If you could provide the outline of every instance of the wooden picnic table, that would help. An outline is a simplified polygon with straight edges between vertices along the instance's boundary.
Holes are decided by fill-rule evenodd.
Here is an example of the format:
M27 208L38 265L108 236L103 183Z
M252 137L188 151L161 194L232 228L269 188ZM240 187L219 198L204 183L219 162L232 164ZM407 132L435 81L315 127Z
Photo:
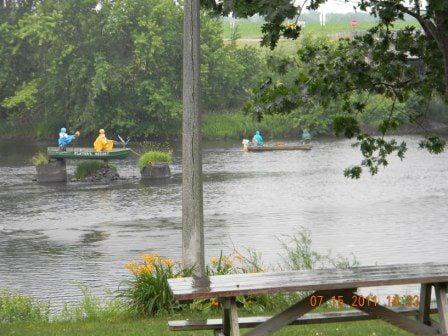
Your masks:
M329 269L242 274L214 276L204 279L182 278L169 280L169 285L175 299L181 301L216 298L221 301L223 310L223 320L193 321L171 321L169 325L171 330L213 329L223 335L238 336L240 327L254 327L245 335L250 336L269 335L290 324L320 323L350 321L373 319L380 319L416 335L448 335L448 314L446 297L448 278L448 264L440 263L424 263L422 264L407 264L359 267L343 269ZM282 292L311 292L305 298L273 317L261 317L238 319L236 297L280 293ZM359 295L358 289L364 287L407 285L420 284L420 300L418 309L408 309L404 308L394 309L372 301ZM325 314L306 314L335 297L345 304L359 311L344 311ZM437 307L430 308L432 288L435 288ZM429 318L431 313L438 313L439 317L438 323ZM363 304L353 304L362 300ZM415 319L407 317L415 315Z

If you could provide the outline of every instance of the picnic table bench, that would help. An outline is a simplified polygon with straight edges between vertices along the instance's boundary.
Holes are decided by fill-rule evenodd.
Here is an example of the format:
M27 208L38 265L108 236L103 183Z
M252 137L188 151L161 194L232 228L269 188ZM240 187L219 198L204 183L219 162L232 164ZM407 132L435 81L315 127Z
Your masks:
M182 301L219 298L223 310L222 319L213 319L205 321L169 321L169 327L171 331L194 330L214 330L216 335L240 336L239 328L254 328L244 335L251 336L269 335L288 325L294 325L380 319L416 335L448 335L447 285L448 281L448 264L431 263L407 264L380 266L359 267L343 269L329 269L242 274L215 276L199 280L192 278L169 279L169 286L175 299ZM305 298L273 317L260 317L238 318L236 300L236 296L252 296L282 292L310 292ZM404 307L394 308L388 307L364 297L357 293L358 288L367 287L420 284L419 307L413 308ZM314 314L306 314L334 297L357 310L352 310ZM432 287L435 287L436 305L431 307ZM439 322L432 321L430 314L438 313Z

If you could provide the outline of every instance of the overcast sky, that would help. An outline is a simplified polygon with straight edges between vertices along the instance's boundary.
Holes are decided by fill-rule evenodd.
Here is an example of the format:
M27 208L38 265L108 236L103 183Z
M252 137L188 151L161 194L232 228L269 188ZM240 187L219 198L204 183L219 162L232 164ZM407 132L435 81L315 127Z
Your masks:
M323 5L320 6L319 11L325 12L328 13L343 13L354 12L353 6L357 3L356 1L352 1L352 3L347 3L343 0L329 0L328 2Z

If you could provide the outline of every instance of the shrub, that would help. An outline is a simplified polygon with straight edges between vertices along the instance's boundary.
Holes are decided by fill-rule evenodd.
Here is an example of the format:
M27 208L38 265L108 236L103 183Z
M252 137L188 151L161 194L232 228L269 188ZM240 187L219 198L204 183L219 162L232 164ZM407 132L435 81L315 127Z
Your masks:
M138 165L141 171L147 166L151 165L155 163L171 163L172 161L172 153L170 152L154 151L149 151L143 154L142 154L139 160Z
M50 309L48 304L41 302L29 297L14 293L3 291L0 294L0 324L4 323L25 322L48 322L50 315Z
M129 270L133 275L133 279L129 282L128 287L120 292L120 296L128 299L131 307L138 315L147 316L153 316L162 312L171 312L181 308L180 304L175 302L168 285L168 278L175 278L189 275L189 272L181 270L180 266L171 259L162 258L156 254L147 254L142 256L142 261L132 261L126 264L125 268Z
M37 166L49 163L49 159L47 155L45 153L39 152L41 153L38 153L32 157L31 162L36 166Z
M89 161L83 161L78 165L76 169L75 174L76 179L83 179L87 177L92 176L98 173L101 169L105 169L108 168L113 170L116 171L115 167L103 161L97 160L93 160Z

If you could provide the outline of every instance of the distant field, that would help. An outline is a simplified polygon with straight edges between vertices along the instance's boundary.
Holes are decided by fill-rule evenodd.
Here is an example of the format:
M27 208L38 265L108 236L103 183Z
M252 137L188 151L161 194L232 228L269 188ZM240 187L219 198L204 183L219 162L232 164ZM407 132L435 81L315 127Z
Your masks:
M364 31L374 26L375 22L358 22L357 28L353 29L350 25L350 21L348 19L347 22L330 22L325 25L327 26L322 26L318 23L307 23L303 29L303 34L313 33L322 34L336 35L339 33L349 33L353 31ZM261 37L261 30L262 22L253 22L246 20L238 20L237 23L240 39L257 39ZM223 35L224 39L229 39L231 35L231 29L229 21L223 21ZM417 25L416 21L398 21L396 24L396 28L402 28L409 25L415 26Z

